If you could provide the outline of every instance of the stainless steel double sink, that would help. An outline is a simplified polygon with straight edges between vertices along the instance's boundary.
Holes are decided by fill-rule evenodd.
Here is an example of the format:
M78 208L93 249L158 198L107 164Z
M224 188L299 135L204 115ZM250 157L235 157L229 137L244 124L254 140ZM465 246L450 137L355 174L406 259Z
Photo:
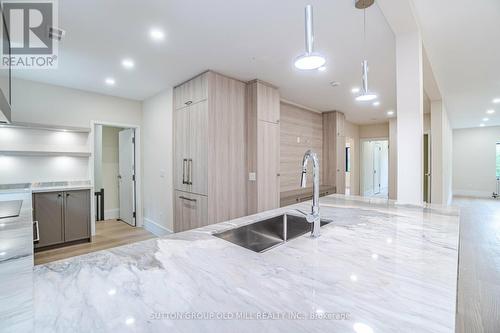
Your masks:
M214 233L213 236L223 239L232 243L256 252L261 253L271 249L290 240L312 231L312 224L308 223L305 217L288 214L284 214L256 222L251 224L228 230L218 233ZM327 220L321 220L321 226L326 225L332 221Z

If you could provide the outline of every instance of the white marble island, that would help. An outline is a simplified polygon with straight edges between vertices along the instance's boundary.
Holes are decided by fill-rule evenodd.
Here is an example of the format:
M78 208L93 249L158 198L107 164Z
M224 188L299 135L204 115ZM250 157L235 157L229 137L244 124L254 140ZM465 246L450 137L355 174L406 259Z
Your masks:
M334 222L321 228L322 236L317 239L302 236L264 253L259 254L212 236L212 232L231 228L298 208L308 209L305 203L203 228L41 266L35 267L34 322L38 332L352 332L454 332L458 254L459 220L457 211L394 206L383 201L374 204L361 199L349 200L335 195L321 199L322 217L332 218Z

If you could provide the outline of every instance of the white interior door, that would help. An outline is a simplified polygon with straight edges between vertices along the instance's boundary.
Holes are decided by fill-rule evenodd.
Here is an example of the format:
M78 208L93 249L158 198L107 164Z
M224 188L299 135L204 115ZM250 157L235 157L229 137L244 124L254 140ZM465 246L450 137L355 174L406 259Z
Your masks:
M381 146L379 143L375 143L373 149L373 190L374 194L380 194L381 190Z
M126 129L119 132L119 206L119 218L123 221L135 227L135 152L134 145L135 147L134 129Z

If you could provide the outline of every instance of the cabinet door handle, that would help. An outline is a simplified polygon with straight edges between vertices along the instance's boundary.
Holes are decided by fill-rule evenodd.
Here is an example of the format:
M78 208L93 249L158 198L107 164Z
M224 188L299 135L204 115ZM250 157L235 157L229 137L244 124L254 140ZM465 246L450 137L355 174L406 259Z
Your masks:
M186 177L186 165L187 159L183 159L183 179L182 183L185 184L187 184Z
M192 101L188 101L184 103L189 106L190 105L194 102Z
M39 231L39 223L38 221L34 221L33 223L34 227L34 233L35 233L33 241L36 242L38 242L40 240Z
M183 196L179 196L180 199L189 201L194 202L198 201L197 200L197 199L188 198Z
M192 165L193 161L192 159L188 159L188 185L193 185L192 178Z
M57 195L59 198L62 197L62 193L58 193L58 195Z
M69 197L70 195L70 193L66 193L66 197Z

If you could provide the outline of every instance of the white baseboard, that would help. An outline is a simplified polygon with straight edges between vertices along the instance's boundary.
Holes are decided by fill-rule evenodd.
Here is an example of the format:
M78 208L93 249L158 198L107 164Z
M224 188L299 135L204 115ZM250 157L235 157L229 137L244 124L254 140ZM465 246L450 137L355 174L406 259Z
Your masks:
M494 192L481 191L461 190L454 190L453 193L454 196L466 196L470 197L487 198L491 198L493 193Z
M174 233L173 232L173 231L155 222L147 218L144 218L143 221L144 221L143 226L145 229L149 231L155 235L159 237Z
M109 209L104 211L104 219L107 220L114 219L118 219L119 217L119 208L114 208L116 209Z

